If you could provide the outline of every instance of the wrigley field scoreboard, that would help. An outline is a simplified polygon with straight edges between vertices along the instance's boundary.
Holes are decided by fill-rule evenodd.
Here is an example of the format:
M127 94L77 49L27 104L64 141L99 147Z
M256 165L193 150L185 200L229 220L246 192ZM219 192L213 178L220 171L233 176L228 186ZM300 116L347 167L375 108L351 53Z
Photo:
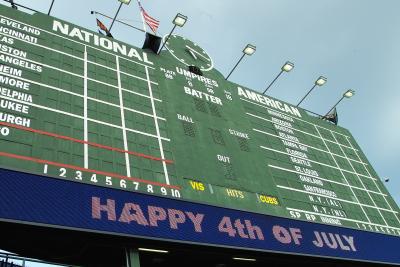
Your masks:
M160 55L144 50L55 18L38 13L32 15L0 5L0 221L18 224L28 224L147 239L155 239L237 249L317 256L400 265L400 219L398 207L349 131L308 114L302 109L226 80L214 67L212 57L196 43L178 35L172 35Z

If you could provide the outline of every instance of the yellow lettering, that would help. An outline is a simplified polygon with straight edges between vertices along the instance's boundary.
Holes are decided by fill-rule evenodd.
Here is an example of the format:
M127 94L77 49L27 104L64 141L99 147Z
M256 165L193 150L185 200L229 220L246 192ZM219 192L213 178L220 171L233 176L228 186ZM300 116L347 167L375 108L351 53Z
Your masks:
M259 200L263 203L274 205L279 205L279 202L277 198L275 197L263 195L260 195L259 198Z
M205 187L203 183L197 182L195 181L191 181L189 182L192 188L193 189L199 191L204 191L205 189Z
M200 191L204 191L205 189L205 187L203 183L199 183L199 189Z
M237 198L241 198L241 199L245 198L245 196L243 192L238 190L228 189L226 189L227 195L231 197Z
M234 190L226 189L226 191L229 197L230 195L231 197L234 196L233 191Z

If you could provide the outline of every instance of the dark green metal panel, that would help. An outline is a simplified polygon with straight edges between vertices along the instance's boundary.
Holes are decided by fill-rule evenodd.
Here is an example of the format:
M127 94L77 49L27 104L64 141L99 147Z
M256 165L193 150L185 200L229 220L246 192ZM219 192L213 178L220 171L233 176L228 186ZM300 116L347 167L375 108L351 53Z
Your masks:
M304 110L225 80L219 72L212 68L212 59L196 43L174 35L167 44L167 49L157 55L42 14L29 15L0 5L0 87L0 162L1 166L27 172L43 174L56 178L130 191L135 191L261 213L396 235L400 235L399 209L349 131L307 114ZM188 65L195 65L202 71L203 77L190 72Z

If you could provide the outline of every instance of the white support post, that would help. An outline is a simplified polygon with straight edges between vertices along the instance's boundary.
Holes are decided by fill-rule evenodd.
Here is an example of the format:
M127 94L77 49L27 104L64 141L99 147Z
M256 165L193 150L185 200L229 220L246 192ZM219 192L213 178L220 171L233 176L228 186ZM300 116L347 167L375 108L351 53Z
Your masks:
M120 105L121 123L123 136L123 140L124 150L127 151L129 150L128 147L126 129L125 116L123 100L123 96L122 89L120 73L119 57L117 55L116 57L117 78L118 82L118 89ZM129 155L126 151L124 154L125 155L126 175L131 178L130 162Z
M161 160L162 158L162 162L165 178L165 180L166 184L170 185L170 182L168 174L168 170L166 165L165 158L162 141L162 137L161 137L158 123L158 119L156 111L154 99L153 95L151 82L149 73L148 68L149 67L145 66L146 76L148 85L149 93L152 109L155 126L156 130L156 134L159 145Z
M139 9L141 16L143 27L144 32L147 33L147 31L145 22L142 10L142 6L141 5L140 0L137 0L139 8Z
M85 140L84 147L84 168L87 169L89 168L88 163L89 159L88 152L89 154L88 147L88 97L88 67L87 52L87 48L85 45L84 50L84 100L84 113L83 117L84 121L84 142Z

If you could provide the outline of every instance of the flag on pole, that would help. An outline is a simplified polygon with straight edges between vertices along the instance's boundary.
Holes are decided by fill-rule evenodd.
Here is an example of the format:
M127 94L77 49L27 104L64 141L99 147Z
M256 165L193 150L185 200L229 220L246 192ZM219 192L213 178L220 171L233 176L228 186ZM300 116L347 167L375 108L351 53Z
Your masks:
M106 26L98 19L96 18L97 25L100 29L106 33L106 36L113 38L113 37ZM99 29L99 33L103 33L100 31Z
M146 23L154 33L156 33L160 22L156 19L152 17L145 11L140 2L141 1L138 1L139 7L142 14L143 18Z
M325 119L332 122L336 125L338 124L338 116L336 108L334 108L330 113L323 117L323 119Z

